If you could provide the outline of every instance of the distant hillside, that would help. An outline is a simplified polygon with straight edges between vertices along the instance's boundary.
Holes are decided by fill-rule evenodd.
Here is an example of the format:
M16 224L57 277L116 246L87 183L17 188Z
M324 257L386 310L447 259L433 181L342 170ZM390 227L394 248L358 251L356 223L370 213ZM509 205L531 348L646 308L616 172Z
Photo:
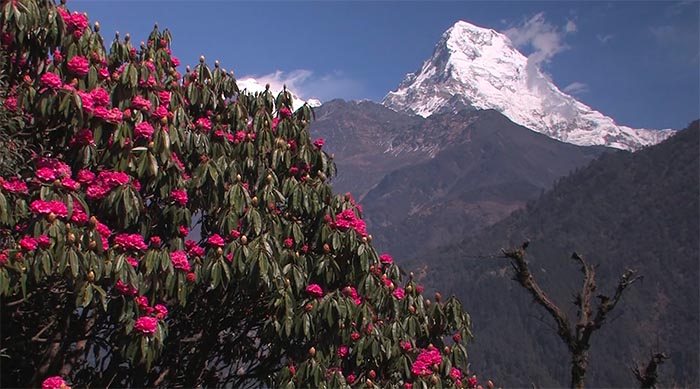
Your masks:
M587 163L602 152L604 148L581 147L558 141L515 124L495 110L485 110L433 115L426 120L425 126L450 137L440 143L442 148L431 159L405 166L388 174L362 200L368 225L378 247L401 258L409 256L424 247L441 245L499 221L537 197L558 178Z
M376 103L333 100L316 109L316 118L311 127L312 136L327 138L327 152L333 153L338 167L338 176L331 182L337 192L352 192L365 208L365 216L377 247L397 257L406 257L422 247L440 245L494 223L537 197L557 179L579 166L586 165L605 148L580 147L558 141L515 124L495 110L469 111L433 115L428 118L396 112Z
M581 286L580 272L569 256L574 250L598 265L599 292L611 293L619 275L627 268L634 268L644 275L644 280L630 288L611 318L594 336L587 385L591 387L634 387L636 383L629 369L634 358L646 360L652 351L664 351L672 358L660 368L662 386L699 387L699 256L699 131L697 120L689 128L660 144L634 153L620 152L604 155L586 167L561 180L549 191L523 209L479 233L440 249L424 251L406 264L420 275L427 269L426 285L460 297L473 318L476 340L469 349L473 370L482 376L497 377L507 387L560 387L568 385L569 369L566 350L553 329L554 324L544 311L534 304L524 290L510 279L512 271L505 260L480 257L499 253L501 247L513 247L530 238L529 257L535 276L561 306L573 309L572 294Z

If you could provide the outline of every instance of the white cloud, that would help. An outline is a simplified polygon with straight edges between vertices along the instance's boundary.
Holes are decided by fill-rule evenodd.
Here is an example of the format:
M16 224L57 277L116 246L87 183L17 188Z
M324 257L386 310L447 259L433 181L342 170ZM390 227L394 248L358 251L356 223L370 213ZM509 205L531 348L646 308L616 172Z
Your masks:
M566 33L572 33L577 31L577 26L573 20L568 20L564 28Z
M605 44L609 41L614 38L614 35L610 34L603 35L601 34L597 34L596 37L601 43Z
M341 72L335 72L322 75L318 75L311 70L303 69L298 69L289 72L280 70L268 74L258 75L250 75L238 78L238 80L246 80L253 79L260 85L270 84L270 89L276 92L281 90L286 85L287 89L301 99L306 100L314 98L324 102L328 101L335 98L358 99L365 97L366 89L363 83L352 79ZM244 85L252 85L252 83L244 83Z
M529 19L523 21L520 25L512 27L504 31L504 32L518 48L530 48L534 51L529 55L526 70L528 77L528 87L544 86L543 81L548 81L547 76L542 73L541 69L543 65L548 63L555 55L569 48L564 41L564 36L568 33L567 29L575 28L575 24L571 21L565 27L564 31L560 31L557 27L545 20L544 13L540 12Z
M586 93L590 91L590 90L587 84L579 82L573 82L567 86L562 90L566 93L574 95Z

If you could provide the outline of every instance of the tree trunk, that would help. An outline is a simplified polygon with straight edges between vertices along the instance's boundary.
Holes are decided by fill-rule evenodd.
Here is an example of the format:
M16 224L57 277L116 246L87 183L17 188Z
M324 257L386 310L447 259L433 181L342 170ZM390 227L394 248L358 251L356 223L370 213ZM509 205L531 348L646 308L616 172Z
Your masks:
M588 364L588 350L574 352L572 356L571 384L571 388L579 389L583 389L584 387L585 376Z

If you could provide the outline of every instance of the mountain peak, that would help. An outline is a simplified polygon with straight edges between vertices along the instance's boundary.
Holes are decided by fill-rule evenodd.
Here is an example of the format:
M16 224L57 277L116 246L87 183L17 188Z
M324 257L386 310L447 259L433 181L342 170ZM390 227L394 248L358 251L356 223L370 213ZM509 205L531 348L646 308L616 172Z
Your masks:
M580 145L600 145L629 150L633 150L659 142L673 134L671 130L657 131L632 128L616 124L613 120L563 92L545 75L540 72L528 59L514 47L510 39L504 34L460 20L443 34L430 59L426 60L419 71L407 75L396 90L388 93L382 103L396 111L406 111L426 117L435 113L465 109L495 109L516 123L564 142Z

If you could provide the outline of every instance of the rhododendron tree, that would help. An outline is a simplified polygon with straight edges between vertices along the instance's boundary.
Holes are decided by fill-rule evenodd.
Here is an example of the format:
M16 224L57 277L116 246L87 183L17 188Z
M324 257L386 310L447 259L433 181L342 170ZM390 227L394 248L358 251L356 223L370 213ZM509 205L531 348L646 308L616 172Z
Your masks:
M324 140L310 137L311 107L292 107L291 92L250 94L239 91L234 76L216 62L212 69L202 57L194 68L179 69L180 61L170 53L171 34L156 27L145 42L134 46L130 36L116 36L107 51L97 23L90 25L86 16L46 0L3 1L0 15L3 67L7 82L0 95L3 105L16 111L22 125L11 135L31 146L32 154L0 177L0 310L2 317L1 347L7 356L0 363L2 386L174 387L263 385L286 388L331 386L469 387L465 341L470 338L469 317L455 298L427 300L415 280L403 276L389 255L380 256L374 249L359 206L350 195L334 195L329 180L335 173L333 159L323 150Z

